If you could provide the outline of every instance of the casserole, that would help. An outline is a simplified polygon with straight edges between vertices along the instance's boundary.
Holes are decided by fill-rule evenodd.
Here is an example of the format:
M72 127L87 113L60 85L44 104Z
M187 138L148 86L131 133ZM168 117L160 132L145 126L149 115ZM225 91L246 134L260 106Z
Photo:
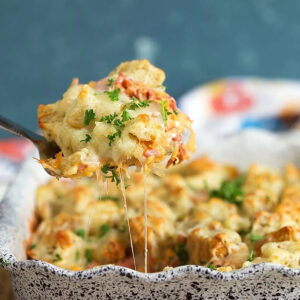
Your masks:
M283 299L294 299L299 297L300 291L297 287L300 280L300 270L292 269L278 265L264 263L255 265L236 271L223 273L198 266L184 266L153 274L145 274L121 267L107 265L86 271L74 272L61 269L45 262L25 260L25 250L23 244L30 236L30 228L33 217L35 198L35 193L37 186L47 181L49 177L36 162L29 158L23 167L0 206L0 263L10 274L16 298L21 299L93 299L97 298L117 299L144 299L148 298L157 299L167 298L172 299L262 299L266 298ZM286 162L291 162L300 166L300 141L298 133L283 136L279 136L265 132L255 131L247 131L231 137L223 138L201 137L201 143L198 154L209 153L210 157L215 160L232 163L244 169L252 162L263 163L281 169Z

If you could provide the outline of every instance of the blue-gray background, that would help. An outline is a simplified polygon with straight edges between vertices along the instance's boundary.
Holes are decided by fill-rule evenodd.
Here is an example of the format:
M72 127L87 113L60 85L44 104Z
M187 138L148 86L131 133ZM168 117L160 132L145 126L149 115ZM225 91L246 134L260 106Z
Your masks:
M146 57L166 71L167 75L166 85L170 94L178 96L197 84L221 77L233 75L254 75L272 77L300 78L300 1L284 0L157 0L117 0L113 1L67 0L0 0L0 113L33 129L37 129L36 110L39 103L47 103L59 99L73 77L79 77L82 82L101 78L122 61ZM0 131L0 137L8 136Z

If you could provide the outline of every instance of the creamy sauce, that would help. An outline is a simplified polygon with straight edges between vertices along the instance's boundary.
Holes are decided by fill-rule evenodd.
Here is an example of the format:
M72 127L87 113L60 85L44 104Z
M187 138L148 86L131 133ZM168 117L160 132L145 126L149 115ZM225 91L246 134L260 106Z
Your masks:
M147 256L148 252L147 243L147 182L146 178L147 179L144 167L143 169L144 185L144 229L145 247L144 251L145 255L145 273L147 273Z
M131 232L129 220L128 213L126 197L126 193L125 188L122 171L120 173L120 182L121 190L123 198L124 206L126 217L128 227L130 242L131 249L133 258L134 265L135 271L136 269L136 264L134 250L133 245Z

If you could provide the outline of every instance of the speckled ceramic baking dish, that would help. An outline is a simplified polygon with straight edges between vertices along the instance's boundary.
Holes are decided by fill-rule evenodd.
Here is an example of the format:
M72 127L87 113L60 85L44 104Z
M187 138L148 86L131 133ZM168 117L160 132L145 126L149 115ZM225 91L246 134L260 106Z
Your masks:
M0 204L0 263L10 274L16 299L162 299L300 299L300 270L291 269L282 266L270 264L261 264L232 272L223 273L198 266L185 266L158 273L144 274L126 268L109 265L89 270L77 272L64 270L43 261L26 260L24 248L24 242L30 237L30 223L33 217L36 186L48 180L48 176L36 162L29 158L24 165L5 198ZM226 139L202 137L199 153L208 153L212 159L233 163L243 168L254 161L280 168L288 161L300 166L300 133L284 136L278 136L264 132L249 131Z

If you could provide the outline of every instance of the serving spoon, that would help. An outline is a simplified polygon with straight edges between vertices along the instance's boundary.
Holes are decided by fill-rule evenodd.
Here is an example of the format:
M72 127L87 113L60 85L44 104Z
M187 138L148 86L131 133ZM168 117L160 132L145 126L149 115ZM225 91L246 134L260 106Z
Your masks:
M39 152L40 158L43 159L54 158L55 156L60 150L56 143L52 142L48 142L44 137L32 131L21 126L10 120L9 120L1 115L0 116L0 128L1 128L9 132L21 137L25 138L30 141L35 145ZM57 174L52 171L48 169L45 169L47 173L53 176L57 176Z

